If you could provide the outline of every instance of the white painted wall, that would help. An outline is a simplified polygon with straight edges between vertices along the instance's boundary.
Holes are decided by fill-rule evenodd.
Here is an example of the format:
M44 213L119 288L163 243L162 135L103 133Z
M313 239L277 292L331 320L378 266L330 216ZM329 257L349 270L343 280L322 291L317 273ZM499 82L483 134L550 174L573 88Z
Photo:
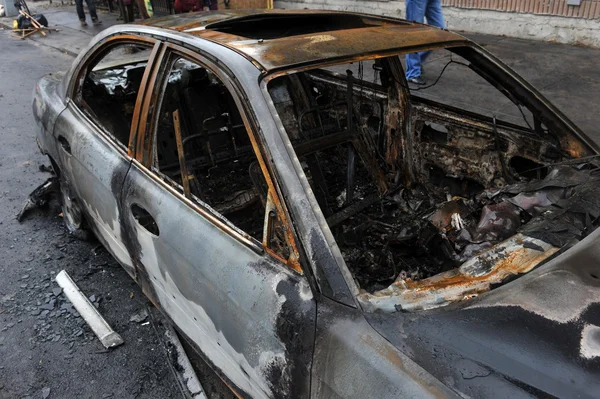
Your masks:
M447 26L449 30L489 34L570 44L574 44L600 48L600 20L595 20L554 16L527 14L511 12L501 12L489 10L467 9L452 7L444 7L444 14L447 22ZM405 18L405 6L403 1L349 0L275 0L275 7L289 9L326 9L357 12L382 15L399 18Z

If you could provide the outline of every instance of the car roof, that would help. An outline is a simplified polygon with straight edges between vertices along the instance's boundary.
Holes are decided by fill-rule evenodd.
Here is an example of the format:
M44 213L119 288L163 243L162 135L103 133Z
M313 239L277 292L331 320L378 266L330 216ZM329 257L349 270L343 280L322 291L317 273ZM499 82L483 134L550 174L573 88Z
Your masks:
M144 25L176 31L215 42L227 47L243 55L264 71L269 72L274 70L294 68L314 64L381 56L403 52L412 48L435 47L446 47L469 43L469 40L458 34L434 27L402 20L364 14L343 12L304 10L226 10L222 11L179 14L166 17L149 19Z

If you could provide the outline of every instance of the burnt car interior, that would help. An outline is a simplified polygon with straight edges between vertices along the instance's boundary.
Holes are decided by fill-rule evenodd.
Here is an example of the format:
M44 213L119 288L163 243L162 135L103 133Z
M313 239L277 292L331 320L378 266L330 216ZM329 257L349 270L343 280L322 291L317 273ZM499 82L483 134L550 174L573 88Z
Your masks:
M91 66L85 76L81 89L81 99L76 99L92 117L121 143L127 146L129 137L135 104L143 75L151 52L151 48L136 44L121 44L111 48Z
M450 49L450 56L432 87L439 83L439 92L433 93L407 86L398 56L321 68L276 77L269 82L268 91L315 196L346 262L366 301L375 302L386 296L397 297L391 310L417 310L435 307L469 298L507 282L539 265L573 245L598 227L600 214L600 164L594 156L579 158L563 149L555 131L545 125L545 115L517 98L501 83L469 60L469 48ZM453 67L470 69L497 98L488 100L479 97L480 93L464 93L465 98L473 97L471 103L445 103L443 80L451 77ZM479 101L498 101L498 115L481 115L477 106Z
M160 172L190 192L191 196L207 204L239 228L260 241L263 231L264 215L268 189L240 113L231 94L216 76L205 68L183 58L173 59L162 97L156 136L155 164Z

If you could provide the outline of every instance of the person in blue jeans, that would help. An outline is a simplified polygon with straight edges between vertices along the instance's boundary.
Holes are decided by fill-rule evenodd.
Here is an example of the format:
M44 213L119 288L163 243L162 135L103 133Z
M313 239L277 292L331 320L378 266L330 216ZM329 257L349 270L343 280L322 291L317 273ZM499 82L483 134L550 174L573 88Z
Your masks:
M445 24L442 11L441 0L405 0L406 8L406 20L423 23L426 17L427 24L441 28L445 28ZM409 82L419 85L425 85L426 83L422 78L422 64L426 59L430 55L431 51L423 51L425 52L412 53L406 55L406 77Z

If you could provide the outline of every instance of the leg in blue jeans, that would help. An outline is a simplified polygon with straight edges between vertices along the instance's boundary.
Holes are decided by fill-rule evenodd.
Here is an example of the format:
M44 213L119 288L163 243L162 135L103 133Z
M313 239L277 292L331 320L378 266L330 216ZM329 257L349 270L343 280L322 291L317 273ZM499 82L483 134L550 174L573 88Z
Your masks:
M75 0L76 8L77 13L80 21L85 21L86 18L83 7L83 0Z
M406 20L422 23L427 19L427 24L441 28L445 28L445 24L442 12L441 4L441 0L406 0ZM406 78L409 79L421 76L421 65L426 59L430 55L431 51L427 51L423 52L406 54Z
M88 10L92 19L92 21L97 21L98 19L97 12L96 14L96 9L95 5L94 0L86 0L87 6L88 6ZM440 12L441 14L441 9Z
M427 5L427 0L405 0L406 8L406 20L422 23L424 22L425 12ZM421 58L420 53L412 53L406 55L406 78L409 79L421 76Z

